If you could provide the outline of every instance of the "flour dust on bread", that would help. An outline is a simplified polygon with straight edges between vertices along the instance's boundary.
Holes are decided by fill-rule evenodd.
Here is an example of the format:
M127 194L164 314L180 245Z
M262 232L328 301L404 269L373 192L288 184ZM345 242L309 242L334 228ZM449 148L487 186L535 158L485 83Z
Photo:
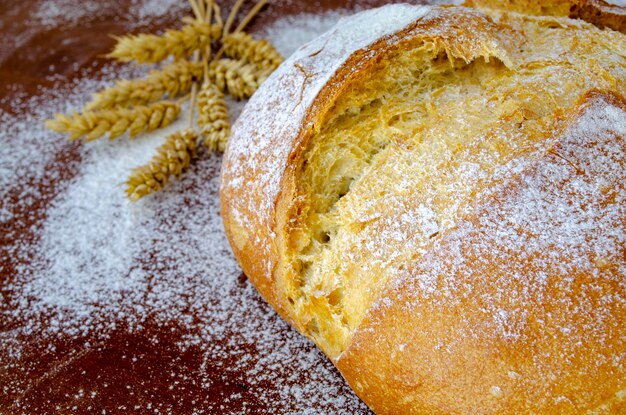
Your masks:
M232 248L246 274L277 311L330 357L360 397L379 414L416 413L622 413L626 408L626 193L626 36L618 31L567 18L524 15L496 9L394 5L354 15L291 56L254 95L234 127L222 170L222 216Z

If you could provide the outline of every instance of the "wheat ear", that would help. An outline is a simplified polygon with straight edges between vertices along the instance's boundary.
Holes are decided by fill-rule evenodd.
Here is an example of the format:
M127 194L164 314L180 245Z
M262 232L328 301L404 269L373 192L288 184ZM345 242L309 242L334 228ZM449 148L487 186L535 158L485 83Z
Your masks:
M179 30L167 30L162 36L151 34L144 34L132 35L116 38L117 42L113 50L108 56L123 62L137 61L139 63L154 63L159 62L170 56L178 59L189 56L196 50L204 49L213 40L219 39L222 30L221 26L190 19L182 19L186 24Z
M85 110L107 109L122 106L129 106L142 105L160 99L166 94L172 99L189 92L194 81L202 77L203 65L185 60L167 64L162 70L153 70L143 79L117 81L113 87L106 88L94 94L91 101L85 106Z
M274 70L283 62L283 57L276 50L270 42L265 39L261 39L257 40L247 33L243 32L237 32L226 35L222 40L225 54L231 58L244 61L244 62L256 64L260 67Z
M230 133L230 126L228 118L228 112L223 93L213 84L206 82L203 86L198 96L198 114L197 123L201 133L205 140L205 146L211 151L225 151L226 146Z
M237 100L245 99L251 96L265 79L270 75L272 71L268 69L260 68L255 64L247 64L239 60L225 59L221 59L211 62L209 69L209 80L216 85L219 90L223 92L227 92Z
M197 134L193 129L186 129L184 130L175 132L167 137L165 142L157 149L157 153L148 164L135 168L132 172L127 181L126 193L131 201L136 201L149 194L160 190L166 185L172 175L178 176L189 166L191 159L195 157Z
M129 109L116 109L97 111L87 111L83 113L75 113L71 116L56 113L55 119L46 121L46 127L57 132L70 134L70 140L75 140L85 136L86 141L92 141L108 133L110 139L115 139L128 131L132 138L141 132L148 131L167 126L177 118L181 109L179 104L167 101L159 101L146 106L139 106Z

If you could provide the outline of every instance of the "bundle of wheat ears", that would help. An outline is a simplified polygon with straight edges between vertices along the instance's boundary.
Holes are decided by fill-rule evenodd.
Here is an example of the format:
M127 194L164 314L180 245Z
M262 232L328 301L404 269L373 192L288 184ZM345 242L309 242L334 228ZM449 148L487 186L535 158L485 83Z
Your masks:
M182 102L190 99L190 108L187 128L169 135L148 164L134 169L127 181L126 194L132 202L164 187L172 176L181 175L196 155L197 142L202 139L209 151L224 151L230 134L230 126L224 92L239 100L249 98L266 78L281 64L283 58L267 40L257 40L242 30L265 5L268 0L260 0L231 32L234 21L245 0L237 0L224 23L218 5L211 0L189 0L195 18L183 18L184 26L178 30L167 30L163 35L143 34L119 37L113 50L108 56L122 62L155 63L171 60L141 79L119 80L112 86L93 94L92 99L81 112L75 112L71 115L57 114L54 119L46 121L46 126L54 131L70 134L70 140L84 139L89 142L107 134L111 140L127 133L132 138L145 131L151 131L168 125L180 116ZM222 46L216 53L212 52L213 42L220 42ZM198 112L194 126L194 114L196 106Z

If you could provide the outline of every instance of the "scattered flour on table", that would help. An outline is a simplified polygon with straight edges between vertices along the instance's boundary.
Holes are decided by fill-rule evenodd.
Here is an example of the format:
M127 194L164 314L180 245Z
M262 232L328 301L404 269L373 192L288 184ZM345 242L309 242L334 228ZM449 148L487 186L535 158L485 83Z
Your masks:
M300 46L311 40L315 37L331 29L341 17L352 14L345 10L338 10L320 15L318 14L302 14L290 16L277 20L274 24L263 29L259 36L267 38L271 41L278 51L286 57L290 55Z
M89 0L85 1L69 0L44 0L35 6L33 17L33 23L47 27L59 27L69 23L76 23L87 17L95 16L118 9L123 6L116 1L99 1ZM155 20L164 16L175 14L181 14L189 9L188 2L179 0L131 0L129 7L127 2L122 3L129 8L122 16L123 20L128 20L129 26L140 25L146 21Z
M186 118L183 114L178 122L161 131L131 140L124 138L111 142L106 139L79 145L80 159L73 168L78 172L72 179L57 184L60 191L47 208L44 219L36 221L34 233L41 237L35 242L22 240L6 248L7 255L18 260L17 274L7 292L14 293L0 299L9 304L5 318L18 323L12 330L0 332L0 341L7 355L17 358L21 355L18 337L41 332L46 336L75 336L112 331L118 326L127 326L131 330L140 330L144 321L149 318L161 323L174 322L189 329L179 342L181 350L194 346L204 349L208 361L228 361L241 366L253 386L269 382L279 386L280 399L265 396L262 387L256 388L259 399L270 402L276 400L276 413L285 413L280 402L293 402L293 413L304 414L318 413L312 404L328 413L367 413L367 409L336 374L327 359L306 340L295 332L261 301L251 285L237 282L241 272L232 255L223 231L219 210L219 170L221 156L203 154L180 180L175 180L162 192L131 205L124 196L124 182L132 168L148 161L164 136L180 127ZM28 109L23 117L0 116L0 196L14 195L11 203L0 203L0 224L14 220L18 208L27 208L47 190L29 186L23 180L56 182L61 178L58 154L72 146L42 127L41 121L58 111L67 112L85 102L89 94L117 76L129 77L137 74L136 70L127 69L113 74L104 69L104 81L84 80L69 88L76 93L57 90L48 91L48 96L17 104ZM319 16L299 16L277 21L263 33L286 55L333 24L343 13L333 12ZM253 361L241 345L252 345L258 350ZM65 15L63 1L53 3L66 18L81 18ZM152 15L140 7L138 12L144 19ZM230 114L234 118L242 108L236 104ZM299 376L284 367L301 367ZM48 9L45 15L56 23L54 12ZM212 414L218 408L200 408ZM215 340L229 338L225 345Z

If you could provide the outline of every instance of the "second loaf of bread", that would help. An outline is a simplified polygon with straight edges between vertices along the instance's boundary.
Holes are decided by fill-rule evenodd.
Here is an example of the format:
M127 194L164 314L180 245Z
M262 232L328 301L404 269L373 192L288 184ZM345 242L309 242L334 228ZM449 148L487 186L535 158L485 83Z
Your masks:
M392 5L343 19L333 30L298 50L254 95L235 125L223 165L221 199L225 228L236 258L259 291L286 320L316 343L336 365L358 395L378 414L535 414L626 413L626 123L626 42L624 34L567 18L523 15L500 10Z

